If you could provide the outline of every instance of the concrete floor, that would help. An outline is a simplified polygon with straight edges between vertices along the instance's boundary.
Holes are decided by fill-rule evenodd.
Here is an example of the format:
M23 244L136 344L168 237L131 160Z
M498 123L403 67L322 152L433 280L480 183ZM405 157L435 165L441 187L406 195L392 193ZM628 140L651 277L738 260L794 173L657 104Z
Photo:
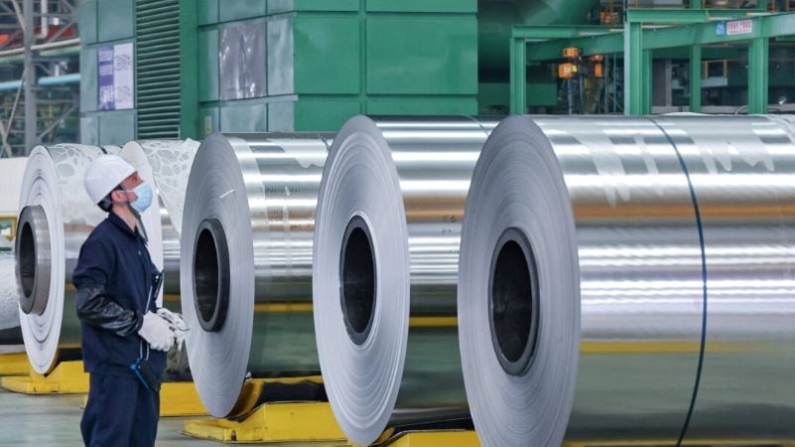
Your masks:
M60 395L30 396L13 393L0 389L0 447L12 446L19 447L43 447L47 446L68 447L82 447L83 444L79 429L79 423L82 416L81 405L83 395ZM161 418L159 425L157 447L207 447L212 446L217 447L224 444L198 440L179 434L187 418Z

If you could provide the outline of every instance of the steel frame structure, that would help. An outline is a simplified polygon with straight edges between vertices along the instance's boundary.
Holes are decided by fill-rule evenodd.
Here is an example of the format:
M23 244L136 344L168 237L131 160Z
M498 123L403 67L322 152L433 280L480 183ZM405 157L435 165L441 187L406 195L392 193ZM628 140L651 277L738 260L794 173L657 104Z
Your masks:
M77 17L76 0L0 0L0 15L16 17L16 26L5 25L2 29L10 36L0 46L0 63L11 63L22 62L24 66L21 82L8 120L0 122L0 137L2 141L0 152L10 156L12 151L8 141L8 133L16 116L20 98L24 99L23 107L24 125L24 146L26 155L64 119L79 106L76 96L54 120L46 125L41 133L38 132L37 92L40 88L37 84L37 70L41 70L50 75L49 68L41 63L43 58L51 56L58 57L79 55L80 39L71 37L67 31L77 31ZM49 21L56 17L62 22L58 30L50 35ZM22 45L18 45L21 38Z
M768 57L769 39L795 35L795 13L768 13L746 10L668 9L628 9L623 27L597 26L568 27L564 26L513 26L510 44L511 71L510 76L511 91L510 108L512 115L526 111L526 67L529 62L539 62L559 59L565 47L578 47L583 56L612 53L624 53L624 108L626 115L651 114L651 77L652 51L680 47L690 47L690 111L697 112L701 110L701 62L703 45L749 41L749 70L748 113L766 113L768 98ZM727 28L738 28L742 32L728 33Z

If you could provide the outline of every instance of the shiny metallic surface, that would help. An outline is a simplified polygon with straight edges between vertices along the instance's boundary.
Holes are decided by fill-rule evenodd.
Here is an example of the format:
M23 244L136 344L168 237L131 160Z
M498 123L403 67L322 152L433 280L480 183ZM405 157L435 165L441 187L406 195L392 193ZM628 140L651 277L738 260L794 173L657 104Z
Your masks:
M348 437L358 444L369 444L382 432L396 407L407 408L451 406L466 409L455 321L458 248L463 211L472 171L483 144L497 121L462 117L352 118L338 133L326 168L319 202L315 257L314 296L319 353L328 395L336 417ZM372 276L372 329L363 340L350 336L347 321L356 306L347 303L347 273L356 278L364 272ZM349 243L350 226L355 220L365 223L374 258L373 266L362 261L350 263L341 258Z
M401 119L377 119L375 123L388 144L400 182L408 240L410 271L410 317L455 317L459 242L465 202L474 165L489 134L499 122L495 120L464 117L438 117L423 121L415 118ZM466 400L457 345L457 326L444 324L434 327L409 327L405 364L396 403L396 408L450 406L465 407Z
M787 118L755 116L750 117L654 117L654 121L671 136L687 167L698 205L703 231L706 266L707 313L705 323L705 351L698 394L684 444L690 444L706 438L749 439L774 438L795 440L795 278L793 272L795 268L795 141Z
M697 374L703 304L702 273L698 228L687 179L676 153L661 130L644 118L612 119L539 118L533 119L549 142L562 169L574 215L580 268L581 336L579 371L574 404L566 438L572 440L589 438L622 439L652 438L675 444L685 422ZM615 352L632 345L646 347L625 354ZM683 347L662 355L671 346Z
M324 164L333 134L268 134L212 135L202 143L194 160L187 190L181 240L182 258L180 267L182 311L193 328L187 342L192 373L201 399L212 415L219 417L240 415L249 411L256 398L249 395L244 378L315 374L319 372L312 321L311 295L312 249L316 201ZM199 322L198 307L209 315L220 306L226 306L226 317L205 329ZM199 229L209 227L222 229L225 242ZM224 283L228 284L228 295L215 292ZM207 243L197 243L202 235Z
M795 203L795 149L788 124L765 117L677 117L642 118L520 117L506 119L487 142L473 179L463 237L459 292L459 312L464 373L473 418L483 446L558 445L564 440L638 441L651 438L665 446L714 439L792 438L795 397L790 377L795 370L795 295L792 288L793 226L789 210ZM482 258L490 256L496 239L505 226L520 226L533 245L539 269L541 335L535 361L519 381L500 370L492 344L481 340L489 325L481 310L488 294ZM557 307L579 303L579 318L557 314ZM577 257L565 254L564 247L576 248ZM561 201L569 202L571 212L557 207ZM572 224L573 233L555 230ZM577 368L576 382L565 377ZM568 346L578 339L579 353Z
M41 208L46 223L40 226L48 229L48 240L34 241L34 245L45 244L37 249L41 253L49 253L50 258L42 257L36 269L36 275L49 273L49 286L37 288L36 292L46 295L32 298L35 302L47 303L41 314L20 312L20 320L27 353L34 370L42 375L48 373L57 365L59 349L63 347L76 347L80 340L80 326L74 310L71 276L79 254L80 247L94 227L105 218L105 214L91 202L83 187L83 175L90 162L103 153L102 149L94 146L60 144L47 147L39 146L32 151L25 171L20 198L20 211L29 206Z
M16 283L19 287L19 306L23 313L41 315L46 308L49 297L50 275L51 270L50 233L45 212L41 206L34 205L22 208L17 226L17 234L15 242L15 252L18 260L15 264Z

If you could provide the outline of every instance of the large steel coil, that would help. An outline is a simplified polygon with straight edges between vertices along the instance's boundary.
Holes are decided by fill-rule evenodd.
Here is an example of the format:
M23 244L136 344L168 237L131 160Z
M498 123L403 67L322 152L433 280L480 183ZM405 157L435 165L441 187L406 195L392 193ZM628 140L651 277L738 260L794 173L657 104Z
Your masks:
M0 352L20 351L23 340L21 330L19 325L18 306L19 293L15 278L15 262L13 252L0 251Z
M15 223L18 212L18 204L24 170L28 157L17 157L0 159L0 214L0 345L13 345L13 348L2 348L7 349L18 350L23 343L18 314L18 290L15 278L15 262L13 252L15 233Z
M151 169L145 159L131 157L116 147L103 147L69 144L61 144L53 146L34 148L25 169L19 206L20 210L16 242L17 280L21 291L19 312L26 351L35 371L45 374L51 371L61 359L79 358L80 324L74 311L72 275L82 244L96 225L106 218L106 214L93 204L84 189L83 180L85 170L94 159L104 153L114 153L126 158L140 170L144 180L156 186ZM149 248L157 265L162 266L162 237L160 231L160 207L155 203L141 217L146 234L150 237Z
M482 145L496 122L468 117L454 117L374 119L359 116L349 120L336 136L325 170L318 203L313 272L313 286L318 350L326 389L334 414L348 438L358 444L369 445L384 431L397 408L465 407L455 316L458 249L462 215L471 175Z
M608 442L650 439L664 446L707 439L792 439L795 434L795 390L791 378L795 372L795 227L795 145L785 121L766 117L661 116L649 118L510 117L498 125L485 145L473 176L463 227L458 292L462 362L469 404L483 446L559 446L564 439Z
M241 415L251 410L260 397L248 378L315 374L319 372L312 321L311 294L312 243L317 192L332 136L321 134L269 134L225 135L215 134L206 139L196 154L188 183L181 241L182 255L180 268L182 311L192 328L186 341L193 378L203 403L214 417Z
M33 369L42 375L49 372L57 365L59 346L77 347L80 340L80 326L74 310L71 275L76 263L81 245L93 228L105 218L105 213L92 203L83 187L83 176L88 164L104 152L99 147L67 144L45 147L40 145L31 152L25 171L19 205L20 209L16 239L17 281L20 287L19 316L27 353Z

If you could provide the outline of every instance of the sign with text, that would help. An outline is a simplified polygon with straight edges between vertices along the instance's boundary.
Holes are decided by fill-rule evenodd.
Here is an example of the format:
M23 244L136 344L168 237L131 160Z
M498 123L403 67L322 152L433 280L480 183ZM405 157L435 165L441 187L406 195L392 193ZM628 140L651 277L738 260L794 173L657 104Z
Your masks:
M733 21L727 22L726 29L726 35L734 35L751 34L753 31L753 20L740 20L738 21Z
M126 43L108 46L102 46L98 48L98 110L115 110L130 109L134 107L133 43Z

